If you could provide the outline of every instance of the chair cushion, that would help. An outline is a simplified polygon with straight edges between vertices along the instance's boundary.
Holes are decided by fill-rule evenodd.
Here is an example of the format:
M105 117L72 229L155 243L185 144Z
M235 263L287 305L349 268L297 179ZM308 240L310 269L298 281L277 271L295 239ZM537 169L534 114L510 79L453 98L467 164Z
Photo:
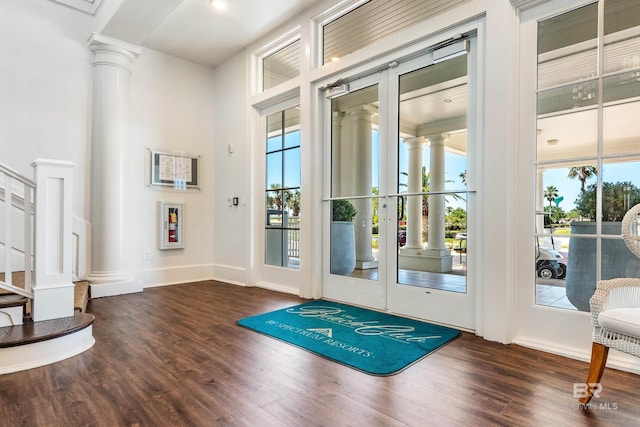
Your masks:
M607 310L600 312L598 316L598 322L603 328L623 333L635 337L640 337L640 307L635 307L633 308L619 308Z

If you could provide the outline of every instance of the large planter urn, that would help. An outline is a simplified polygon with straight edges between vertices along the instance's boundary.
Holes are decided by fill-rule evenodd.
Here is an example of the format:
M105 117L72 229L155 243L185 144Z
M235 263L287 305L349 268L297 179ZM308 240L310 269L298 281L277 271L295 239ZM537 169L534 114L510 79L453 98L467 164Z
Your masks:
M331 250L330 253L330 270L332 274L347 275L354 271L356 264L355 239L355 234L354 223L350 221L331 221L330 239Z
M596 239L584 237L577 237L571 236L569 242L569 247L566 282L566 294L570 302L580 311L590 311L589 301L595 290L597 281L596 274ZM640 278L640 261L632 253L621 239L602 238L601 243L602 260L601 265L601 279L607 279L625 277L633 277ZM596 233L596 222L571 222L571 234L592 235ZM621 236L621 222L602 222L602 235Z

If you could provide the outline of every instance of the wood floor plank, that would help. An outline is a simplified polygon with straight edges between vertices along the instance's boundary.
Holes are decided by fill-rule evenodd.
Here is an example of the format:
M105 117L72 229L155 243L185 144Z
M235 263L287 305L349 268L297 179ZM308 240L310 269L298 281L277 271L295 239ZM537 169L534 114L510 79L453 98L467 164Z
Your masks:
M368 375L236 325L238 319L304 302L292 295L210 281L148 289L141 293L90 300L87 311L95 316L93 327L96 344L87 352L52 365L0 377L0 418L2 426L274 426L569 426L623 426L640 425L640 376L607 368L603 380L603 392L590 411L581 411L572 395L574 382L583 382L589 367L586 363L521 347L489 342L468 333L395 376L379 377Z

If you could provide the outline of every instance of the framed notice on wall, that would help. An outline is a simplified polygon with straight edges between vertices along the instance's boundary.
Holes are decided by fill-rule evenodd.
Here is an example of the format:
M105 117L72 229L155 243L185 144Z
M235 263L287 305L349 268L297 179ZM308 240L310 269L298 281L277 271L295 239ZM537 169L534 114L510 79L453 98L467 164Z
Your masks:
M172 187L177 189L200 188L199 183L199 156L194 156L183 154L171 154L154 151L150 151L151 155L151 177L150 181L151 185Z
M159 202L160 215L159 216L159 250L174 249L179 249L184 248L184 204L172 202Z

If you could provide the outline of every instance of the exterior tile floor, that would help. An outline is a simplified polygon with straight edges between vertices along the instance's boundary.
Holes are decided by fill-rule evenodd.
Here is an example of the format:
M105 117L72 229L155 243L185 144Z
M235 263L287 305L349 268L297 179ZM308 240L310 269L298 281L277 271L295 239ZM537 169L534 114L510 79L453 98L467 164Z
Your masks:
M576 310L576 309L567 298L565 287L561 286L536 283L536 304L541 305L572 310Z

